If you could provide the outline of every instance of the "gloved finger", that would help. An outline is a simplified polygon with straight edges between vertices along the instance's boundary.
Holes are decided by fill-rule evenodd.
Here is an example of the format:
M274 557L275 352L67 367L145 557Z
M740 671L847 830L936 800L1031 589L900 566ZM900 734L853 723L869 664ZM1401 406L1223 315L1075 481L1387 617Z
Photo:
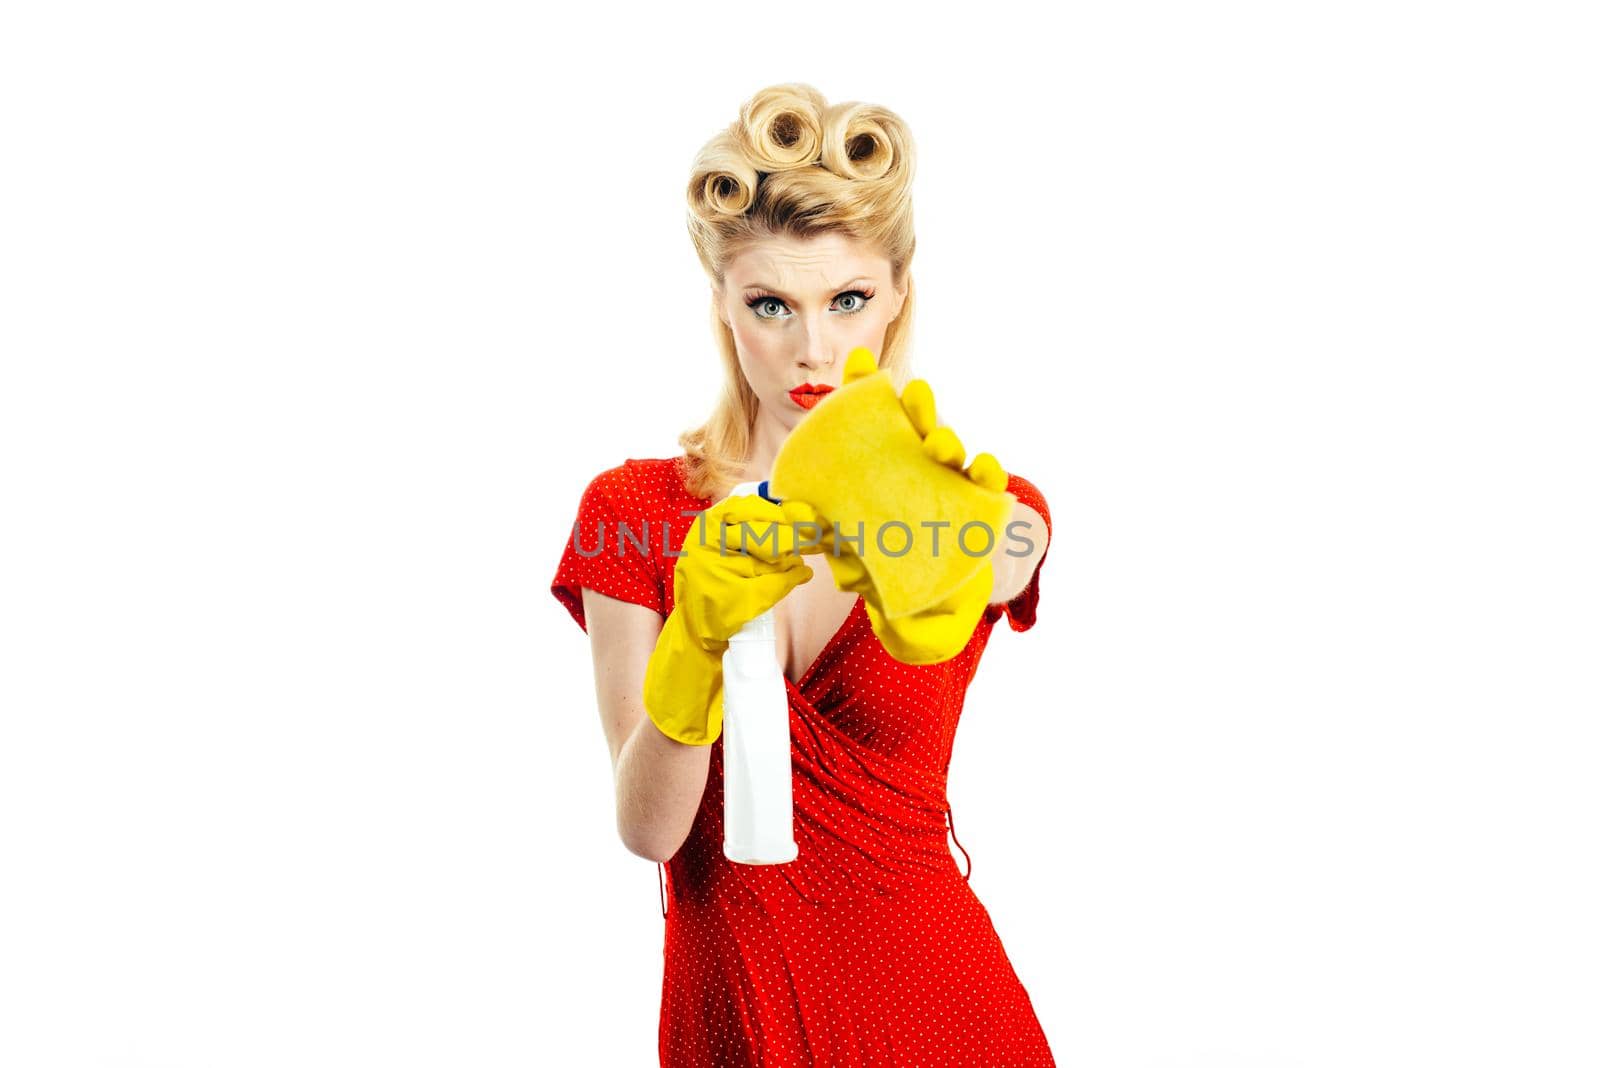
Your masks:
M797 566L785 570L781 574L787 586L786 592L809 581L815 574L814 570L802 562Z
M937 424L935 404L931 388L925 380L918 378L908 383L901 394L901 402L918 434L925 438L936 428Z
M820 535L820 544L816 547L801 550L807 554L816 553L825 556L837 579L841 560L854 561L856 556L847 547L840 548L833 524L819 516L819 520L822 524Z
M823 537L831 527L816 510L814 506L802 500L787 498L776 504L779 514L778 551L788 554L816 553L823 551Z
M781 506L757 494L745 494L728 498L714 506L707 514L715 513L717 518L726 523L735 523L748 521L787 522L786 517Z
M784 522L761 519L740 519L723 524L721 550L725 554L745 555L769 564L798 559L793 547L796 539L792 526ZM718 542L712 537L707 547L714 552L719 551Z
M807 502L787 498L783 503L783 510L790 520L795 536L794 552L802 554L813 554L825 551L831 534L831 525Z
M871 350L864 347L859 346L848 352L843 379L843 384L847 385L856 380L867 376L878 371L877 361Z
M991 490L1004 491L1008 483L1008 476L995 457L986 451L974 458L966 473L976 483Z
M964 460L964 448L952 429L947 426L939 426L928 434L923 443L925 452L942 463L960 470Z
M772 559L767 559L751 554L744 558L750 562L745 568L745 574L754 576L783 573L808 566L799 555L791 553L780 553Z
M780 555L782 526L769 520L715 515L708 511L698 520L687 536L682 547L682 553L699 553L728 557L746 556L768 560L776 559ZM778 532L777 536L772 532L775 527Z
M803 521L820 521L820 516L814 506L802 500L795 498L785 498L780 506L787 520L792 523Z
M712 595L743 597L747 585L754 582L759 590L761 585L807 567L798 555L784 554L773 560L766 560L752 554L742 554L732 550L728 554L718 560L712 583L712 589L721 588L725 593ZM803 576L795 581L805 581Z
M784 510L794 525L796 540L795 551L809 556L815 553L834 553L835 524L808 502L790 497L784 501Z
M723 543L729 550L747 553L768 561L774 560L781 555L793 553L795 540L790 519L782 507L758 495L750 494L728 499L716 508L723 530ZM716 547L715 530L707 534L712 548Z
M865 595L872 591L872 581L861 559L852 553L846 552L835 556L830 553L827 558L837 589Z
M839 531L833 524L824 519L821 534L821 540L820 551L825 552L831 560L854 555L852 550L853 540L844 532Z
M795 588L810 580L814 573L809 566L799 562L798 566L784 568L770 574L759 576L752 581L756 584L752 598L753 602L761 606L763 612L773 607Z

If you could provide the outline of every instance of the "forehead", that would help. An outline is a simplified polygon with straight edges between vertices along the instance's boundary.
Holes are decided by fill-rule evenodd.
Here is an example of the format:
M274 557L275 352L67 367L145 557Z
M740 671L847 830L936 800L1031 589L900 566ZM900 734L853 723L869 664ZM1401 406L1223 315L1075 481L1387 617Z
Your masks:
M741 285L757 282L773 285L791 284L822 290L860 276L887 275L889 261L868 243L847 235L830 233L802 239L787 235L763 238L743 248L725 267L729 283Z

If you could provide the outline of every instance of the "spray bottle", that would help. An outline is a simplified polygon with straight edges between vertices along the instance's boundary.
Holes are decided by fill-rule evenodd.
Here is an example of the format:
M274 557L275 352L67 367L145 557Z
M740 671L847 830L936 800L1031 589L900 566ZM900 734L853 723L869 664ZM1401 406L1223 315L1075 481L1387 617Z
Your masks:
M729 641L723 660L724 855L732 862L756 865L788 863L799 855L793 832L793 799L787 686L777 657L775 607L746 623ZM757 494L774 504L781 501L769 494L767 481L741 483L729 495Z

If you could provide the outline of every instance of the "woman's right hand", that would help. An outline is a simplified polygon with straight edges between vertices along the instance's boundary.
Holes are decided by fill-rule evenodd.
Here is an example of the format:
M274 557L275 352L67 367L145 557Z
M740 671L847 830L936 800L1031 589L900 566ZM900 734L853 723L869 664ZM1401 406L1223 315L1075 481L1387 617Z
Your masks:
M722 656L731 638L746 624L774 606L795 587L809 580L814 571L802 561L794 521L814 516L800 503L777 505L755 494L730 497L700 513L685 539L674 569L674 607L665 621L647 667L643 690L645 711L663 734L687 745L709 745L720 735L722 722Z
M743 625L774 606L795 587L809 580L813 573L796 550L795 521L811 517L804 507L787 502L778 505L754 493L726 498L698 515L685 540L674 570L674 611L684 614L686 627L703 649L720 653Z

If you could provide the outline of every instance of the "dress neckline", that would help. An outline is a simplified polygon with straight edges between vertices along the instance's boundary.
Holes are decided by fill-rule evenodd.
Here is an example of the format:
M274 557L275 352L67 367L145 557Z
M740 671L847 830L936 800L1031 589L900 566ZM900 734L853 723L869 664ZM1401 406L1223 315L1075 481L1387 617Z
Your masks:
M850 630L864 606L864 598L858 594L849 612L845 618L803 673L798 682L789 679L786 672L782 672L786 686L798 692L803 693L807 685L824 661L842 641Z

